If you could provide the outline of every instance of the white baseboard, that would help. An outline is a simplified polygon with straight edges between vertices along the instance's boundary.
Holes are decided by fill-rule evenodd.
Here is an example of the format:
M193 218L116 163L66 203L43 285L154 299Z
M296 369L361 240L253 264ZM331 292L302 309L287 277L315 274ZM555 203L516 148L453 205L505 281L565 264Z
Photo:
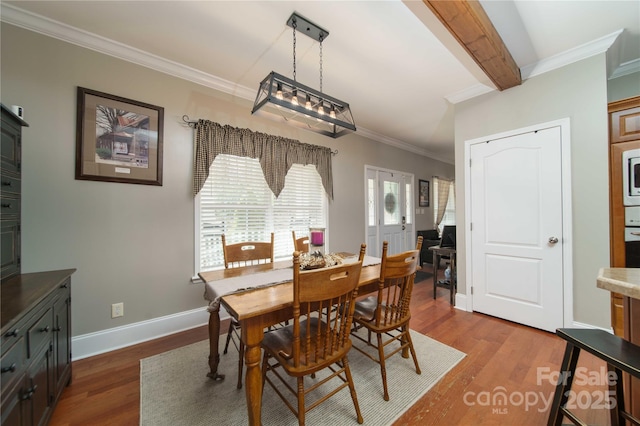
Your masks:
M104 353L186 330L207 324L209 317L206 307L196 309L123 326L77 336L72 338L72 361L77 360ZM221 318L226 314L222 309Z
M456 293L455 298L455 305L454 307L459 310L468 311L467 302L467 298L466 294L460 293Z
M455 297L455 308L460 310L472 312L467 305L468 299L466 295L467 294L457 293ZM613 329L610 327L606 328L595 326L590 324L573 321L571 325L572 328L589 329L599 329L609 333L613 334Z
M205 307L127 325L78 336L72 338L72 361L77 360L119 349L207 324L210 317ZM458 292L455 297L455 308L460 310L467 311L467 295ZM612 328L603 328L584 323L574 321L571 327L589 329L600 329L613 334ZM220 314L222 319L228 318L228 314L222 308Z
M573 321L572 323L572 327L574 328L587 329L598 329L602 330L611 334L613 334L613 328L611 327L605 328L596 326L589 324Z

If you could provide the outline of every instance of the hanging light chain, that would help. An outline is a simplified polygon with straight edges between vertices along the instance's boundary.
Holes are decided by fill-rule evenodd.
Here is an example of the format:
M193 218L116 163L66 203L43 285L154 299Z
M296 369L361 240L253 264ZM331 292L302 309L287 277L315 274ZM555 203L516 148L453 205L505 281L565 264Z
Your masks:
M295 17L292 22L293 34L293 80L296 81L296 31L297 23Z
M322 32L319 37L320 61L320 67L319 71L320 79L320 92L324 91L323 90L323 41L324 35Z

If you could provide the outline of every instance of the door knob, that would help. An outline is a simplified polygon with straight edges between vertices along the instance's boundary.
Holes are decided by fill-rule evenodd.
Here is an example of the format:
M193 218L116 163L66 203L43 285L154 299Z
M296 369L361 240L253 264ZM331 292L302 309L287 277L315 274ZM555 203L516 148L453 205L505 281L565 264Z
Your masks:
M559 242L558 238L554 237L550 237L548 241L551 244L555 244Z

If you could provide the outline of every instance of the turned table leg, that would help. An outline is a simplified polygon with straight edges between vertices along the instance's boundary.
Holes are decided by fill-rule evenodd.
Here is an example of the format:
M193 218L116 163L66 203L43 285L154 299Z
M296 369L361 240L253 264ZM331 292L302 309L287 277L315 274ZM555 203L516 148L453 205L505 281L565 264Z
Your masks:
M264 334L263 326L260 320L252 319L241 322L242 338L245 344L245 363L246 367L245 380L245 387L249 424L259 426L261 425L261 407L263 386L262 385L261 356L261 344Z
M214 301L209 304L208 310L210 314L208 327L209 329L209 347L210 345L208 362L210 371L207 376L217 381L221 381L225 379L225 374L218 374L218 368L220 357L218 347L219 342L220 322L219 310L220 306L218 301Z

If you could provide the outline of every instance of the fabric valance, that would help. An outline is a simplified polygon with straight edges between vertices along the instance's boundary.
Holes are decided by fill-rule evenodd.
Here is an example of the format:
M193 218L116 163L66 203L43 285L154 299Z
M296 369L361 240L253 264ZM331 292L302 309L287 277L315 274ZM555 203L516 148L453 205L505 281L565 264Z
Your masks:
M299 141L234 127L200 119L195 126L196 131L195 148L193 190L194 196L201 190L208 176L210 167L218 154L228 154L237 156L255 158L259 160L266 182L277 198L284 187L286 174L293 164L314 164L320 176L325 190L330 199L333 200L331 148L301 143Z

